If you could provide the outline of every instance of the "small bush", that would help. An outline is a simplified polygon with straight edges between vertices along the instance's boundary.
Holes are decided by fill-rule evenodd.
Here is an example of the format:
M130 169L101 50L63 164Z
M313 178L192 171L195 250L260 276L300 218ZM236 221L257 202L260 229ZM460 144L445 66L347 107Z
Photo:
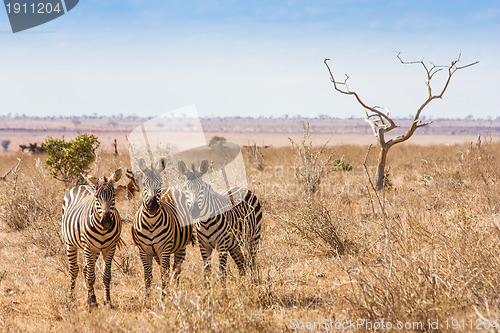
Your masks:
M209 144L209 146L223 145L227 140L225 137L217 136L213 136L210 141Z
M2 140L1 145L3 147L4 151L7 151L9 144L10 146L11 140L7 140L9 139L5 140Z
M58 180L65 182L67 184L73 184L77 185L82 184L84 180L84 176L88 173L90 164L94 162L96 157L95 151L100 145L97 137L91 134L84 134L71 141L65 141L64 138L58 139L48 138L44 145L49 157L46 161L46 166L49 168L51 176Z
M391 189L393 186L391 179L390 170L388 170L384 173L383 184L385 189Z
M338 160L334 161L332 168L335 171L351 171L353 170L353 166L340 160L341 159L336 159Z
M23 153L26 149L34 155L37 154L41 154L45 152L45 148L43 143L39 146L38 147L38 143L30 143L27 145L20 145L19 147Z
M311 138L309 123L303 123L303 136L300 142L298 144L289 137L289 140L296 151L295 172L295 176L297 180L303 187L307 195L310 196L315 194L319 191L319 187L323 178L326 174L326 167L330 162L332 158L332 154L325 159L320 158L326 152L328 141L319 148L314 148Z
M304 207L299 209L297 214L297 218L287 220L287 224L291 226L296 233L309 243L317 250L327 253L327 254L340 255L344 254L346 250L346 236L341 236L342 228L340 219L326 203L322 200L310 200Z
M2 218L11 229L17 230L21 230L32 224L41 216L43 216L43 205L32 195L24 189L20 189L17 193L8 200L5 201L2 214Z
M0 221L3 221L11 230L21 230L29 243L37 245L48 256L53 256L64 252L64 247L59 233L60 227L61 200L63 195L61 186L48 185L46 181L48 177L41 161L38 158L33 166L33 160L25 161L28 165L26 169L30 170L29 174L22 173L13 178L11 181L5 182L0 192Z

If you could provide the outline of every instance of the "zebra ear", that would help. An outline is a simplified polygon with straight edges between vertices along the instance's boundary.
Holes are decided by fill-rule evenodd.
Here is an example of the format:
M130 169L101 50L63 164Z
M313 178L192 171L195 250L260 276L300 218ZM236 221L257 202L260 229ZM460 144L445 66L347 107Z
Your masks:
M90 185L94 187L96 187L98 183L98 178L97 178L93 176L87 176L86 179L89 184Z
M126 171L125 176L130 179L132 180L136 179L134 177L134 175L127 167Z
M145 161L144 158L140 158L138 161L139 168L144 172L147 170L147 166Z
M118 181L119 181L122 175L122 169L120 168L119 167L110 177L109 183L113 184Z
M199 170L199 171L202 175L206 173L209 169L209 164L208 160L203 160L200 165Z
M187 175L189 171L184 161L179 161L178 164L178 169L183 175Z
M139 184L143 185L143 179L144 173L142 171L138 170L134 175L133 173L134 178L133 178L135 183L139 186Z

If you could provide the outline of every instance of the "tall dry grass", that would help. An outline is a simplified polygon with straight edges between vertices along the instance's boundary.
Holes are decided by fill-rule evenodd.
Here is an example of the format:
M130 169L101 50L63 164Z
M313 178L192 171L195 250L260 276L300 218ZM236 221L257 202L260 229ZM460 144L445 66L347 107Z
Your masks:
M112 269L111 296L117 308L112 310L102 306L89 314L85 305L85 283L80 272L77 283L75 307L70 304L67 264L59 233L62 199L67 189L60 183L51 179L36 157L26 156L13 193L13 179L0 183L0 330L37 332L74 331L152 332L157 331L211 332L292 331L296 323L341 323L363 319L373 322L426 322L439 320L443 332L453 332L451 320L498 320L500 315L500 172L500 143L483 143L480 148L473 145L437 146L414 146L407 144L395 147L389 158L391 188L376 194L370 187L363 163L367 147L342 145L329 147L325 153L354 166L352 172L327 168L316 195L309 201L294 174L295 152L291 147L262 149L262 163L257 167L246 166L249 184L261 200L264 212L264 230L258 258L260 266L260 282L254 285L249 278L239 278L235 265L231 262L227 291L221 290L215 274L210 289L203 285L201 256L197 248L189 247L179 286L171 288L164 302L160 302L158 266L154 271L153 305L145 307L142 302L144 293L142 266L130 236L130 225L140 200L119 203L118 207L124 220L123 236L126 246L116 253ZM110 173L120 166L124 169L129 163L126 155L99 154L92 173L97 175ZM102 262L98 262L97 301L103 302ZM0 174L15 164L15 156L0 160ZM376 157L373 151L368 157L367 164L373 178ZM402 331L420 331L418 326ZM448 329L443 324L446 319L450 320ZM330 239L334 231L337 239Z

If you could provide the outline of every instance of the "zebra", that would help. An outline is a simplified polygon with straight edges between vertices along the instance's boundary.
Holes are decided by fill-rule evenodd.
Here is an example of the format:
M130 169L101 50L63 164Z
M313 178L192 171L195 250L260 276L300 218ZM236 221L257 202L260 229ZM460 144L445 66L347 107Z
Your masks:
M140 191L140 189L136 181L133 173L127 168L126 171L125 175L128 179L129 177L129 182L125 185L118 185L116 188L116 200L120 200L119 201L127 199L127 200L131 200L135 197L135 193Z
M204 275L207 280L211 273L211 254L214 249L218 250L221 281L224 288L226 284L226 268L228 251L236 264L241 276L245 275L246 261L242 250L246 249L250 260L250 266L252 273L256 273L256 264L255 259L257 247L261 236L262 220L262 212L260 203L256 195L248 189L236 187L222 194L217 192L201 178L208 170L210 163L206 160L202 160L198 172L192 163L192 171L188 169L183 161L178 162L178 170L186 176L185 188L188 192L188 197L191 201L190 212L193 219L199 219L197 225L197 236L204 265Z
M145 284L145 300L149 300L152 277L152 258L159 264L161 269L162 291L161 297L163 301L166 291L166 287L169 276L171 254L174 254L173 275L177 284L181 270L181 266L186 254L186 246L192 241L193 233L192 219L189 214L186 197L182 191L170 189L161 195L163 180L161 174L166 165L164 159L160 160L159 167L147 167L145 161L141 158L138 162L140 170L137 177L142 178L143 196L142 204L137 213L132 228L132 237L134 242L138 247L141 260L143 264Z
M70 189L64 198L62 213L62 238L66 245L66 250L69 263L69 272L71 277L70 298L74 301L74 291L79 268L77 263L78 249L83 249L85 261L83 270L88 292L88 307L92 308L98 306L94 289L95 277L95 264L101 251L105 265L103 277L106 293L105 303L112 307L110 293L111 265L117 244L120 240L122 222L119 213L115 207L115 190L113 186L121 177L122 170L118 169L108 178L102 176L99 180L95 177L86 177L90 185L82 185Z

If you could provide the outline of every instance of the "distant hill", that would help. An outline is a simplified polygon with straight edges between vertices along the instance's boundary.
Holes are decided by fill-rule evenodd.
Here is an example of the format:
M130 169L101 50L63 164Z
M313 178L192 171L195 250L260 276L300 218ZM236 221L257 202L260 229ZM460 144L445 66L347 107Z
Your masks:
M289 134L302 132L303 122L309 122L312 133L319 134L371 134L371 129L363 119L303 118L252 118L230 117L218 118L202 118L201 121L204 131L208 132L257 133L278 133ZM60 132L128 132L151 118L127 117L118 118L112 117L83 117L63 118L59 117L35 118L26 117L22 118L14 118L0 117L0 131L10 131L14 130L25 131ZM464 135L481 133L495 136L500 135L500 120L491 121L483 120L434 120L431 125L418 129L418 134L449 135ZM403 119L395 122L401 127L391 132L396 134L404 132L411 124L411 120ZM183 118L171 122L171 127L176 129L178 124L184 122Z
M302 118L249 118L234 117L230 118L204 118L200 120L207 143L214 136L220 136L241 146L254 144L261 145L286 146L290 145L289 138L296 140L302 136L304 122L309 122L314 144L322 144L328 141L331 145L344 144L365 145L376 142L370 127L363 119L334 119L325 117L312 119ZM117 140L119 150L127 150L127 137L132 130L151 119L135 117L80 117L64 118L60 117L38 118L20 117L16 118L0 117L0 143L8 144L6 150L0 149L0 153L8 153L19 152L19 145L42 144L48 136L71 138L83 133L95 133L99 138L103 150L111 150L113 141ZM493 121L477 120L435 120L432 124L418 129L409 142L415 144L453 144L476 141L480 135L483 141L489 139L500 140L500 120ZM195 125L193 119L177 118L158 124L158 131L163 132L172 132L177 140L190 140L193 131L183 131ZM387 136L395 136L404 133L411 124L411 120L397 120L396 122L400 127L390 132Z

